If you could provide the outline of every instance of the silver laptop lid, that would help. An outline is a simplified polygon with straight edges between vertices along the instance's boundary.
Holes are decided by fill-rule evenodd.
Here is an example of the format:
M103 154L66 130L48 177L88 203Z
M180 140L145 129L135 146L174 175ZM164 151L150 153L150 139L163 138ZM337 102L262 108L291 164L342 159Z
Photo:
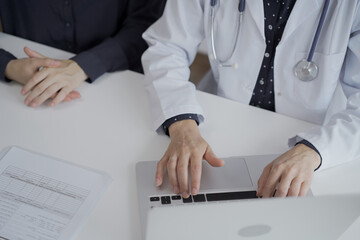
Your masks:
M264 167L279 155L257 155L259 156L233 157L224 159L225 165L220 168L211 167L206 161L203 161L201 185L199 195L193 196L186 200L172 193L172 188L165 173L164 178L164 184L159 188L155 187L155 182L156 161L152 161L140 162L136 164L136 172L140 215L143 238L144 239L147 218L147 214L150 208L164 205L201 204L208 202L221 201L226 201L234 199L247 199L256 197L257 180L261 174Z
M257 239L290 239L295 240L328 239L326 240L338 239L341 235L355 220L360 214L360 195L351 195L347 196L331 196L298 198L276 199L262 199L239 201L213 203L198 205L179 205L175 207L154 207L149 211L149 215L146 236L146 240L155 240L170 239L174 240L191 239L221 240Z

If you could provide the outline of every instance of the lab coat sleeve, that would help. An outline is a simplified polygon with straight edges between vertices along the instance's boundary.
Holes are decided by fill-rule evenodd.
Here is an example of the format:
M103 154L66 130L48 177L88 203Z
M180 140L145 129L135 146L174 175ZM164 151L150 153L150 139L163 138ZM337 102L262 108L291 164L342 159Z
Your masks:
M322 157L322 165L320 170L335 166L346 162L360 158L360 11L358 6L356 17L352 28L346 56L342 70L340 81L344 92L347 98L347 104L345 110L333 115L329 122L325 125L313 128L305 132L299 133L295 139L290 139L289 143L290 147L301 139L305 139L312 143L318 150Z
M195 86L189 81L190 71L189 66L193 61L196 55L198 47L204 38L204 28L203 23L204 21L203 0L169 0L166 5L164 15L152 26L144 33L143 37L149 45L148 50L143 54L142 60L145 76L144 84L149 98L150 107L155 129L160 133L162 132L161 125L168 119L175 116L188 113L198 114L201 123L204 119L202 110L196 98Z

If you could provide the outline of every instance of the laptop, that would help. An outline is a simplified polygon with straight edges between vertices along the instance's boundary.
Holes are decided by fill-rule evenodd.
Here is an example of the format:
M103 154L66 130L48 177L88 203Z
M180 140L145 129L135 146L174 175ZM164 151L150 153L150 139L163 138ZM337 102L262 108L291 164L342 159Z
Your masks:
M163 240L167 239L176 240L190 239L213 240L284 240L320 240L318 239L335 240L340 238L343 234L360 215L360 195L339 195L337 196L326 196L318 197L257 199L244 201L220 202L211 204L189 205L180 205L173 207L155 207L149 210L148 218L148 225L145 240ZM359 239L359 228L356 233L348 239Z
M136 166L136 171L138 195L141 225L144 240L145 235L149 210L155 207L167 206L198 205L226 201L252 199L256 198L257 182L265 166L280 155L260 155L258 156L234 157L222 159L226 162L223 167L217 168L212 167L205 161L203 161L201 182L200 187L199 194L195 196L191 196L187 199L183 199L180 195L175 195L172 191L172 187L165 172L163 184L159 189L155 185L156 161L152 161L138 162ZM190 175L189 182L191 182Z

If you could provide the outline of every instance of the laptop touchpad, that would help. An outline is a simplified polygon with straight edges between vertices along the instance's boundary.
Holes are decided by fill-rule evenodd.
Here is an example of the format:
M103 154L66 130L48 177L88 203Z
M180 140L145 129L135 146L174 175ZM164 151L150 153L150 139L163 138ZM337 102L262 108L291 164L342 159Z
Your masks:
M253 185L246 163L244 158L235 157L224 159L225 163L223 167L213 167L203 160L202 176L200 190L202 192L209 190L227 190L243 188L249 188L253 186Z

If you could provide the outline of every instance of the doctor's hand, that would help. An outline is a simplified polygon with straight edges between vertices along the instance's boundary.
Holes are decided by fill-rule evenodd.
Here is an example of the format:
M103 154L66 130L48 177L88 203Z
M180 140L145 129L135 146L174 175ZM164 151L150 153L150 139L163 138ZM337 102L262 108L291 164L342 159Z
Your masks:
M305 196L310 188L314 171L320 164L321 160L319 154L312 149L303 144L299 144L280 156L265 167L261 176L258 181L258 188L257 195L266 198L272 197L274 195L276 197L290 197Z
M49 106L54 106L63 101L68 101L76 98L80 98L80 94L76 91L72 91L88 78L86 74L76 62L72 60L49 60L52 61L59 62L57 66L42 66L41 70L35 73L25 85L22 90L22 95L26 96L24 103L32 107L36 107L40 105L48 99L53 98ZM23 51L32 59L47 59L46 57L26 47Z
M171 141L166 152L157 165L156 176L156 186L160 186L163 181L163 174L165 169L167 170L170 182L173 188L173 192L177 194L181 194L184 198L188 198L190 193L194 195L198 194L200 185L202 166L202 160L205 159L212 167L219 167L223 166L224 162L216 157L208 143L201 137L198 126L194 120L183 120L172 124L169 128L169 133ZM189 165L191 170L191 193L189 190L188 173Z

